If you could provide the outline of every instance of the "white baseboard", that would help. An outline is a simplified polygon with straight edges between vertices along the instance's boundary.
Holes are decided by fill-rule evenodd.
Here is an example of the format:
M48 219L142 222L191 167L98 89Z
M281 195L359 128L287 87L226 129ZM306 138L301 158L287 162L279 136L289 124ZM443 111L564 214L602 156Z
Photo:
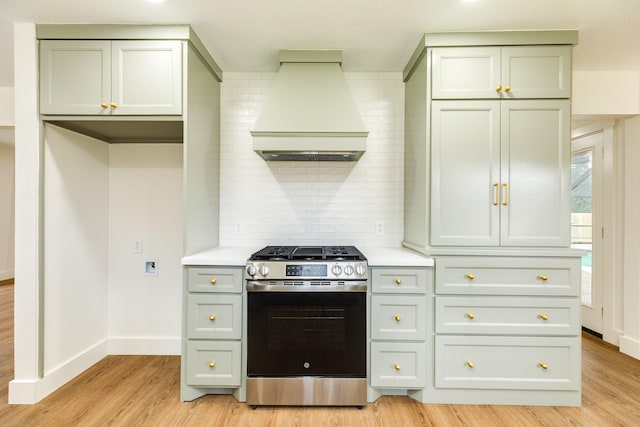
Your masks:
M4 271L0 271L0 281L14 278L14 270L2 270Z
M114 355L181 355L181 337L111 337L109 340L109 354Z
M99 361L107 355L108 341L104 340L76 356L65 363L45 373L44 378L28 379L14 379L9 384L9 393L8 404L32 404L36 403Z
M627 336L622 335L619 341L620 343L619 348L620 352L621 352L637 359L640 359L640 342L636 339L631 338Z

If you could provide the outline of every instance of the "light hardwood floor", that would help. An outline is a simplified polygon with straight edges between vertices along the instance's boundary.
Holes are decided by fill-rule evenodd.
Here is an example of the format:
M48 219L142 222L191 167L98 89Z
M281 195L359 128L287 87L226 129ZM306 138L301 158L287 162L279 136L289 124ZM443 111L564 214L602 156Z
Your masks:
M253 410L229 396L205 396L193 402L181 402L179 398L179 356L108 356L36 405L7 405L7 384L13 377L13 286L2 286L0 290L0 426L240 426L384 426L395 427L430 426L640 426L640 361L621 354L617 349L589 335L583 335L583 398L581 407L548 407L422 404L405 397L383 397L361 410L353 408L276 408L264 407Z

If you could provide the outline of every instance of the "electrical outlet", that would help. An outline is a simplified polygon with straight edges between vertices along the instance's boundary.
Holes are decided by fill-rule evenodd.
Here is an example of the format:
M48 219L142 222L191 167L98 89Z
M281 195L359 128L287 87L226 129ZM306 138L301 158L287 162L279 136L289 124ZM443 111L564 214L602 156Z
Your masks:
M147 260L149 261L145 261L145 267L144 274L147 275L157 275L158 273L158 265L156 260Z
M377 220L375 223L375 227L376 235L380 235L378 236L384 235L384 221L380 220Z
M142 253L143 247L143 241L141 240L135 240L133 243L133 253Z
M234 232L237 234L241 234L242 232L242 224L240 221L236 221L235 223L234 221Z

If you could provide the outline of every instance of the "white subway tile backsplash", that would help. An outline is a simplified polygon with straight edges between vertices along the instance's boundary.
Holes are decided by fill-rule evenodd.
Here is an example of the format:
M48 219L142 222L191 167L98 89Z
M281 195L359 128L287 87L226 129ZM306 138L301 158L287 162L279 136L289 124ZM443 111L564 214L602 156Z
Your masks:
M220 244L228 246L256 246L274 244L343 244L376 247L400 245L403 227L403 138L404 90L401 73L345 73L365 125L370 132L367 141L367 151L358 162L266 162L253 152L250 133L272 86L276 73L259 73L227 72L221 86L221 174L220 213L221 217ZM384 221L384 235L376 235L375 221ZM234 225L237 221L243 224L242 231L238 233Z

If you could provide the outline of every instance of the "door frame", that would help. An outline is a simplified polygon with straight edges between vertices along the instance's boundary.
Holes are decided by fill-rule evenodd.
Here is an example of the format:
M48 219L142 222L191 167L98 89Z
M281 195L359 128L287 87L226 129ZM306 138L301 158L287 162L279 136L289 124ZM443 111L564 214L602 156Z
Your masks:
M623 197L622 184L624 154L617 140L615 119L603 119L572 130L571 140L602 132L603 136L601 159L601 170L602 178L601 182L602 194L601 201L602 205L600 225L602 228L600 233L602 237L600 243L601 280L603 285L602 300L603 315L602 320L602 339L617 346L622 333L623 315L622 309L623 305L622 297L623 279L623 238L622 229Z

